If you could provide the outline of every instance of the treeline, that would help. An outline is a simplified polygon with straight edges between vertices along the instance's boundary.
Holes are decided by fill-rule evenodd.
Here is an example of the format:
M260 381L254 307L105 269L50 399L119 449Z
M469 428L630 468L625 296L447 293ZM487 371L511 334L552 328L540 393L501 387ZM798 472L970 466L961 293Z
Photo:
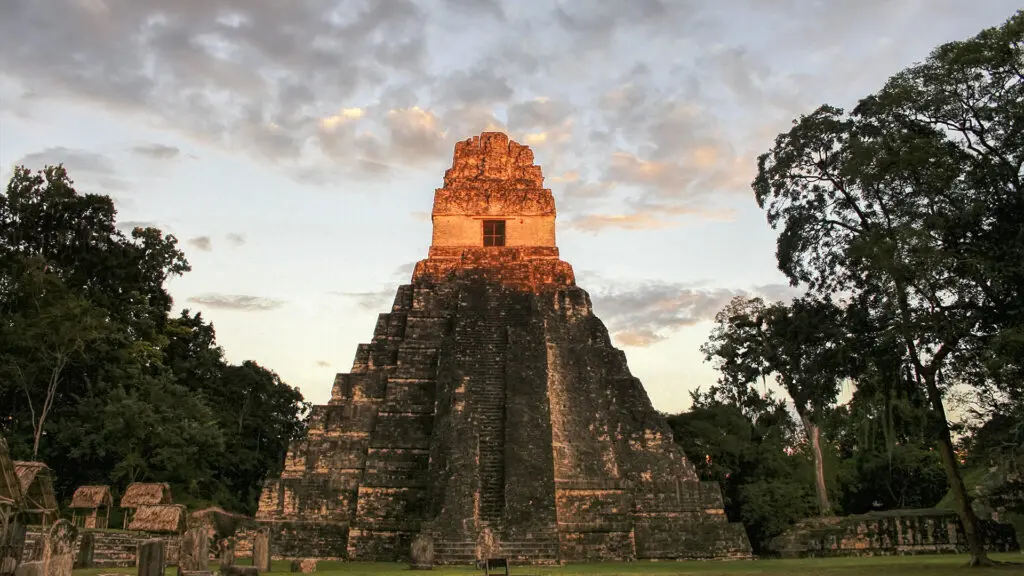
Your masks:
M703 353L718 367L720 378L714 387L694 394L694 410L671 418L678 439L695 459L702 474L724 483L730 516L745 523L757 548L797 519L809 516L940 505L956 510L964 526L974 563L985 564L978 514L1024 512L1024 184L1024 11L968 40L941 45L923 62L904 70L849 111L826 105L798 119L759 160L753 196L777 235L777 267L806 294L792 302L768 304L758 299L737 298L721 311ZM854 391L851 401L838 404L843 388ZM768 392L771 382L782 396Z
M63 166L49 166L36 173L17 167L0 202L0 427L15 459L43 461L55 471L57 496L66 504L76 487L85 484L111 484L117 492L133 481L170 482L178 503L221 505L229 510L251 514L256 511L261 481L281 467L289 441L303 434L307 406L300 393L258 363L228 364L216 343L214 329L199 313L170 314L173 302L165 287L167 280L191 269L175 238L155 228L136 228L127 234L117 228L115 207L109 196L77 193Z

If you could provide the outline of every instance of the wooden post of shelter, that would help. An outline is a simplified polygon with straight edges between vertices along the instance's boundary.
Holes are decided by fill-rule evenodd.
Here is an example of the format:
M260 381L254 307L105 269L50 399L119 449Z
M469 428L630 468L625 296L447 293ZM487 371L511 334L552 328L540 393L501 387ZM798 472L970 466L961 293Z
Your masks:
M0 435L0 576L10 576L14 574L23 554L25 532L21 516L24 500L19 480L13 463L10 459L6 440Z

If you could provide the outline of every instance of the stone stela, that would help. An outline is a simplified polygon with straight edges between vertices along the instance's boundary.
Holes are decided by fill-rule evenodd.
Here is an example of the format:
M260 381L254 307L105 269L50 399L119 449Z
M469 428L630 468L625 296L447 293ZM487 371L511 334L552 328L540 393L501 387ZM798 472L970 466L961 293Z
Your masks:
M719 485L700 481L640 383L629 371L624 353L613 346L606 328L593 313L589 295L575 283L572 267L560 259L555 239L555 202L530 149L499 133L486 133L456 144L453 162L434 198L432 243L427 258L416 265L411 283L398 288L391 312L380 314L371 342L358 346L351 372L337 375L329 404L313 408L307 437L290 445L282 475L266 482L256 517L272 531L273 556L408 561L413 538L430 538L436 564L468 563L498 556L519 564L563 561L750 557L750 546L742 526L726 521Z

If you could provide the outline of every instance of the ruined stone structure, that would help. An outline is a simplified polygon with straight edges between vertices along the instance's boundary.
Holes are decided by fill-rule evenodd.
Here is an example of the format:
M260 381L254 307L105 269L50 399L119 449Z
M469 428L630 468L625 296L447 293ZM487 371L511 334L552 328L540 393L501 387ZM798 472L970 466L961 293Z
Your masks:
M469 562L486 555L536 562L612 559L746 557L751 551L743 528L726 520L719 486L699 480L672 435L592 309L589 295L575 284L572 267L560 259L555 240L555 204L530 149L494 132L458 143L453 162L434 198L433 241L428 258L417 264L410 284L399 287L391 312L380 315L370 344L360 344L350 373L337 375L329 405L314 407L307 438L290 446L282 476L265 483L257 519L273 527L274 556L379 560L408 559L411 540L421 533L431 537L437 563Z
M959 517L952 510L926 509L910 509L879 512L842 517L809 518L802 520L769 543L769 551L786 558L809 557L864 556L963 553L968 550L966 538ZM1012 552L1020 549L1013 526L982 518L981 523L985 548L991 552Z

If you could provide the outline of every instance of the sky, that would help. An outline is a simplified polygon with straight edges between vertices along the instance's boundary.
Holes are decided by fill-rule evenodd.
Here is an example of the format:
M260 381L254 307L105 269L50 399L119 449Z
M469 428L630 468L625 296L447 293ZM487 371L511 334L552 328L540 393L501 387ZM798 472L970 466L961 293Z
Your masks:
M154 225L179 239L193 270L168 284L177 308L199 311L216 326L218 342L233 363L250 359L274 370L316 404L327 402L335 373L349 371L358 343L369 341L378 314L389 310L397 286L409 282L413 264L428 254L432 198L451 162L455 142L496 129L531 147L557 202L559 247L637 376L657 409L676 413L690 405L689 390L714 384L716 373L697 350L708 335L714 314L735 295L757 295L776 300L797 294L774 265L775 238L750 190L757 158L796 117L826 103L848 108L941 43L969 37L1012 16L1019 0L409 0L6 0L0 4L0 177L6 183L14 166L64 163L80 192L107 193L116 201L121 226Z

